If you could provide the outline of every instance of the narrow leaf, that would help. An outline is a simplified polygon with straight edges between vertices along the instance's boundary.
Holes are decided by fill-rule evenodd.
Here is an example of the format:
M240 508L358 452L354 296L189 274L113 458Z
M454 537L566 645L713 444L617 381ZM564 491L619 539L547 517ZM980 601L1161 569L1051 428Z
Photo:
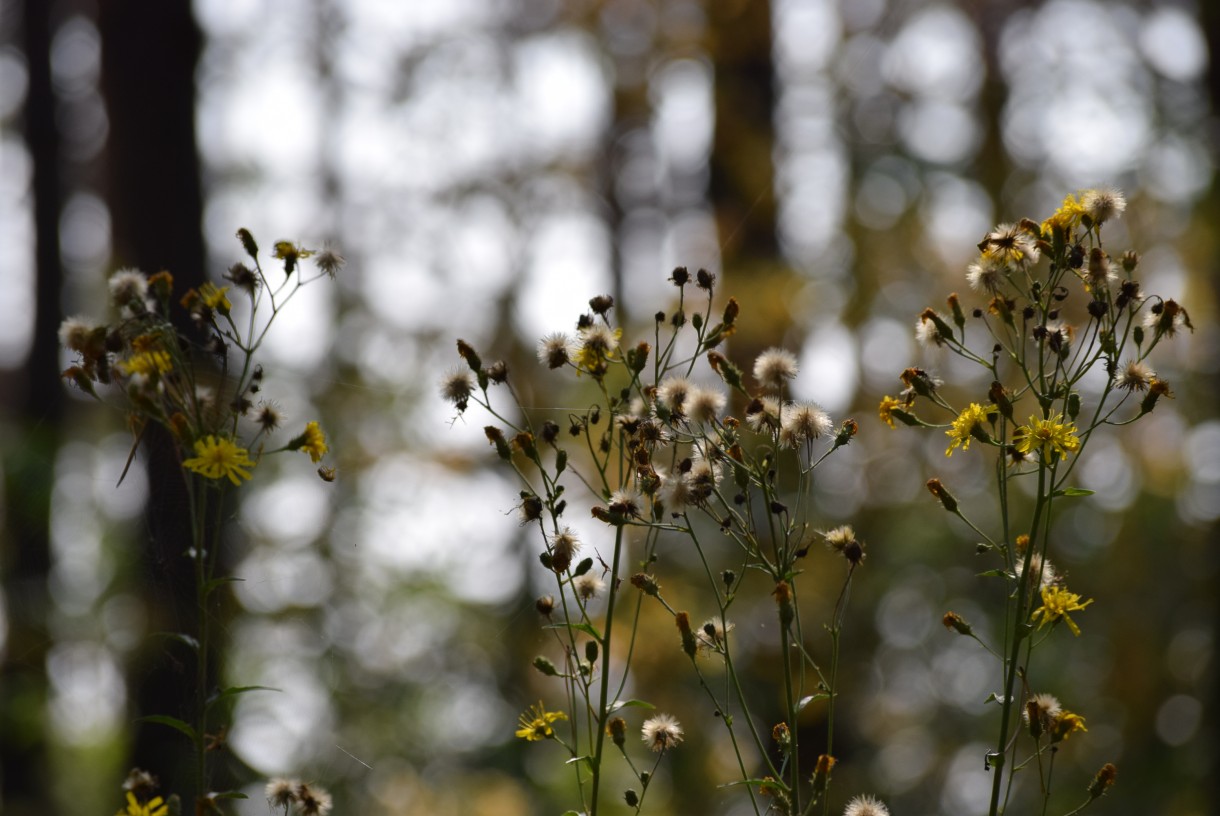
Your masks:
M209 595L221 586L228 583L244 581L244 579L231 576L223 576L210 580L204 584L204 591L205 595Z
M186 722L167 715L151 715L137 718L136 722L145 722L166 725L179 731L189 737L193 742L197 741L197 734L194 728Z
M188 634L176 632L154 632L151 636L179 642L185 645L193 651L198 652L199 648L198 640Z
M207 703L209 707L220 700L230 697L254 691L261 691L259 690L280 692L283 690L277 688L258 685L252 685L250 686L230 687L219 691L210 697Z
M1069 487L1054 491L1053 496L1076 497L1094 495L1095 491L1077 487Z
M609 711L613 712L626 707L638 707L652 710L656 708L654 705L646 701L635 699L616 702L609 707Z
M213 792L208 794L211 799L222 800L226 800L239 799L244 800L249 798L246 794L239 791L226 791L222 792Z
M561 623L551 624L544 628L559 629L566 628L584 633L600 641L602 637L599 631L589 623L568 623Z
M802 710L811 703L819 700L830 699L830 695L824 692L820 692L815 694L806 696L799 701L797 707L797 712Z

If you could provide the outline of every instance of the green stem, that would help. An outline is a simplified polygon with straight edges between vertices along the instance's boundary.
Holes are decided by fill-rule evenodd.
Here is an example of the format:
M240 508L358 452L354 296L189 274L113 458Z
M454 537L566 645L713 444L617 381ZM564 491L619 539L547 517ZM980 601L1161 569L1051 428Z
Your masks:
M595 739L595 749L592 761L591 805L589 816L596 816L597 812L607 718L608 693L611 679L610 674L613 621L614 608L617 595L617 582L623 546L623 533L624 527L620 525L616 529L615 546L609 586L604 632L601 639L602 668L597 715L597 733Z

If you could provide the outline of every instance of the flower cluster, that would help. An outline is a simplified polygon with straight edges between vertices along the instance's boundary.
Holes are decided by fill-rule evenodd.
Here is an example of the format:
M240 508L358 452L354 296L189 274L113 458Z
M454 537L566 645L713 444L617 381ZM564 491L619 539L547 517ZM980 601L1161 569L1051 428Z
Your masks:
M1038 666L1030 654L1050 633L1026 642L1025 631L1052 629L1061 621L1077 637L1082 631L1070 615L1094 603L1067 589L1063 577L1050 562L1049 518L1061 501L1091 493L1070 483L1078 458L1091 436L1104 428L1124 426L1152 412L1160 398L1172 396L1169 387L1146 362L1156 345L1191 325L1189 315L1177 302L1146 294L1135 277L1140 258L1133 250L1114 256L1102 241L1102 227L1122 215L1128 205L1121 192L1103 187L1068 195L1054 213L1042 221L1027 219L994 227L978 244L979 255L965 270L966 281L982 302L969 310L956 293L947 297L945 310L925 309L916 322L915 337L934 354L950 353L985 370L987 388L958 410L942 381L918 368L907 368L900 377L906 387L898 397L885 395L878 406L879 419L892 429L902 425L941 428L951 441L944 455L970 451L972 442L995 454L995 485L1003 512L999 531L989 533L971 519L940 477L929 480L926 487L944 508L985 539L978 551L1000 557L1000 567L985 574L1009 581L1008 609L998 617L1009 622L996 648L962 616L949 611L944 618L946 628L979 641L998 660L1002 678L1001 713L990 814L1005 812L1012 787L1007 776L1030 764L1020 759L1018 741L1010 739L1019 686L1037 677ZM1050 694L1030 697L1022 714L1035 741L1046 734L1054 744L1085 728L1082 716L1062 710ZM1032 508L1013 487L1020 478L1032 487ZM1113 780L1112 772L1095 785L1102 792ZM1042 763L1044 743L1033 748L1035 762Z
M562 648L563 663L539 656L532 665L545 676L565 682L565 698L591 714L570 718L539 703L522 712L515 735L527 741L556 743L568 752L586 813L597 812L608 735L642 786L624 791L623 799L638 810L647 795L651 772L637 769L627 750L624 706L648 706L644 701L617 700L611 679L628 671L632 648L624 655L613 647L624 636L631 644L646 634L638 628L643 603L671 618L678 633L671 648L684 654L698 677L709 659L733 674L733 625L726 614L743 585L740 563L765 576L778 620L778 653L802 656L800 665L785 663L785 678L778 682L792 723L813 696L833 708L835 680L808 656L812 647L803 642L795 585L816 534L809 513L813 471L830 453L851 442L859 426L851 419L836 424L819 405L791 394L800 367L794 353L776 346L762 351L748 368L732 361L723 348L735 333L741 307L731 297L719 311L714 309L715 275L677 268L670 279L677 289L676 307L656 313L646 340L627 342L624 327L614 324L613 297L595 296L571 333L551 332L537 344L537 360L550 371L571 374L574 386L592 394L593 405L557 421L557 412L542 410L540 423L522 404L509 414L492 408L491 391L501 385L512 400L518 399L505 363L487 362L469 342L456 341L463 365L443 376L439 392L460 414L477 404L498 420L483 431L496 456L521 476L520 522L537 530L538 558L556 584L537 604ZM818 782L801 768L796 732L789 732L785 763L764 756L765 787L742 786L749 797L766 796L795 812L826 796L833 757L828 757ZM664 540L683 537L707 570L709 616L697 627L653 569ZM830 631L837 640L849 583L864 557L864 545L848 526L822 534L831 550L845 559L844 588ZM674 715L657 713L641 723L641 738L659 762L688 737ZM606 544L582 541L568 522L570 482L591 490L591 516L605 525ZM752 728L749 716L734 722L728 713L749 704L740 692L724 695L703 684L724 728ZM735 568L712 569L713 552L702 538L709 526L732 542ZM626 575L628 547L639 570ZM692 288L702 305L688 307Z

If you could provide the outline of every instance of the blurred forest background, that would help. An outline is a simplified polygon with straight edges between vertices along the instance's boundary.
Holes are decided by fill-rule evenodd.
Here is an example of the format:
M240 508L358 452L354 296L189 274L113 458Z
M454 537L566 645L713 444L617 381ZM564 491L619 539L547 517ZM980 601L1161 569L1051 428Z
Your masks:
M152 769L170 790L186 788L185 741L168 729L132 724L137 715L178 710L183 656L151 633L176 629L190 610L190 578L172 536L183 512L155 448L116 489L131 442L122 419L63 385L56 327L69 314L104 315L106 276L120 266L170 270L182 288L217 276L241 256L234 230L340 248L348 263L336 284L311 286L284 316L265 351L266 391L294 422L321 417L341 476L328 486L307 469L268 463L245 488L230 534L230 567L241 579L224 623L230 681L283 689L241 699L228 740L235 775L252 797L234 812L266 814L262 781L280 773L316 781L336 794L336 814L553 814L573 805L557 750L512 739L518 712L560 692L529 666L547 644L532 606L547 577L512 515L517 489L486 446L480 417L456 421L435 388L460 336L508 366L530 400L550 385L532 350L544 332L568 330L593 294L613 293L622 320L638 324L673 306L673 266L708 267L744 309L729 355L746 366L761 347L783 344L803 360L796 393L862 425L857 443L829 462L817 490L825 526L853 522L871 552L853 596L842 674L849 677L836 792L877 792L896 814L974 814L995 712L981 703L995 682L978 650L938 625L946 609L985 621L972 539L922 489L939 475L967 501L987 490L982 458L943 458L944 435L884 428L875 407L906 365L920 364L968 390L980 387L951 361L914 347L916 314L960 290L976 243L995 222L1047 217L1069 191L1107 182L1126 190L1131 205L1109 240L1140 251L1143 289L1182 301L1197 328L1152 361L1177 396L1130 431L1091 445L1080 474L1097 495L1061 509L1052 544L1074 590L1099 599L1080 619L1085 635L1060 644L1058 696L1089 719L1055 768L1074 800L1103 761L1119 765L1119 784L1097 813L1220 814L1215 644L1220 612L1215 525L1220 515L1220 343L1216 328L1217 261L1220 5L1208 0L445 0L2 0L0 47L0 809L9 815L114 813L130 766ZM650 813L741 813L705 704L688 690L677 644L640 655L638 695L664 703L689 732L649 796ZM684 563L665 564L679 594Z

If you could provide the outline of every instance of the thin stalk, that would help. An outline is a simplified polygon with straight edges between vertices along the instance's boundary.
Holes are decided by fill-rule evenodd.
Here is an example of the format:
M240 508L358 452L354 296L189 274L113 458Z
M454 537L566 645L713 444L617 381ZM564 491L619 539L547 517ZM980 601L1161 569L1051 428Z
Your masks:
M596 816L602 770L601 764L603 756L608 697L610 681L610 666L614 608L617 595L617 581L623 547L623 528L621 524L616 529L615 545L605 620L605 628L601 640L601 646L603 663L597 714L597 730L594 755L592 762L591 807L589 816Z

